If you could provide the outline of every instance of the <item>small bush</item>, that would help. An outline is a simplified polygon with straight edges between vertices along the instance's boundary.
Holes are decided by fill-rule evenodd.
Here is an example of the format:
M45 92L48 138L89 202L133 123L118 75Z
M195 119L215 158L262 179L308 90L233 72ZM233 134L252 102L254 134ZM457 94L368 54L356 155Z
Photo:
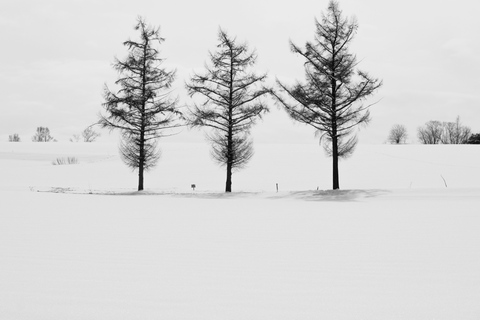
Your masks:
M35 135L32 137L32 141L35 142L44 142L55 141L55 139L50 135L50 131L48 127L37 127L37 131Z
M19 134L16 133L12 135L9 135L9 142L20 142L21 140Z
M69 157L65 158L59 158L55 159L52 163L54 165L66 165L77 164L79 163L77 158L75 157Z

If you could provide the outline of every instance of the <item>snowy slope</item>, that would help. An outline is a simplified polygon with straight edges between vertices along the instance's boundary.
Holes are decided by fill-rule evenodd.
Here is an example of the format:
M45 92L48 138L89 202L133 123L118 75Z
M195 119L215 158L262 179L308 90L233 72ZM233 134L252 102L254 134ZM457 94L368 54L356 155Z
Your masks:
M37 144L0 144L0 319L286 319L480 319L480 198L478 148L470 146L360 146L352 158L341 163L341 191L329 191L329 161L315 145L257 145L257 153L248 168L234 175L234 190L240 191L229 195L222 194L224 172L211 163L207 149L197 145L165 145L163 157L158 168L146 176L147 192L135 193L136 176L119 161L114 145L50 144L41 147ZM78 165L52 166L51 161L60 156L76 156L81 161ZM195 193L189 189L191 182L199 186ZM273 192L276 181L280 184L280 193Z

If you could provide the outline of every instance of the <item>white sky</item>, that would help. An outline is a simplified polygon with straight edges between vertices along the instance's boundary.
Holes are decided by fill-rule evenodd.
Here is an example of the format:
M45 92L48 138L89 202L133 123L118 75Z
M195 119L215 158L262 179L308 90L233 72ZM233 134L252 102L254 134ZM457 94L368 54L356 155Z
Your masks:
M202 67L207 58L207 51L215 49L219 26L257 50L259 71L268 71L271 79L303 79L303 61L289 51L289 39L302 46L313 38L315 17L320 18L327 7L328 0L267 1L253 0L233 1L223 0L185 1L65 0L1 0L0 5L0 38L2 42L0 65L0 140L7 140L9 134L19 133L23 141L29 141L38 126L48 126L55 138L63 142L97 120L97 114L101 109L103 84L113 84L117 74L111 67L114 56L125 57L126 51L121 42L138 36L133 29L138 15L145 17L149 23L161 27L161 35L166 39L161 49L167 67L176 68L178 78L174 85L181 104L189 103L182 85L193 69ZM380 102L371 109L372 123L360 132L360 143L384 143L392 125L398 123L406 125L412 142L416 142L416 128L429 120L454 121L457 115L475 132L480 132L480 18L480 3L474 0L438 1L412 0L398 1L366 0L342 0L339 4L345 15L358 17L359 31L350 48L361 62L359 67L384 81L384 85L371 100ZM305 125L295 124L271 102L271 110L252 132L255 142L272 143L286 142L315 143L313 129ZM169 141L203 141L203 132L186 130Z

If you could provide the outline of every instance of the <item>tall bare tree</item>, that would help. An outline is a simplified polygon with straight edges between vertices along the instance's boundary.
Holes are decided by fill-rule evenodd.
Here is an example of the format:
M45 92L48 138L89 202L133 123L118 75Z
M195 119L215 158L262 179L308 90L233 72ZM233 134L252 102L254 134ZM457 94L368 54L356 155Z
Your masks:
M129 40L124 43L128 50L128 56L123 60L115 60L114 67L118 72L120 76L115 83L119 88L117 92L112 92L106 85L104 92L104 114L101 114L99 123L104 127L112 129L120 129L122 138L120 150L124 162L130 167L138 170L138 190L144 190L144 171L156 166L159 156L159 152L157 148L157 142L158 138L166 135L165 131L179 126L178 118L181 114L176 108L176 99L169 99L169 89L175 77L175 71L168 71L160 66L164 60L159 57L158 45L165 40L159 36L159 28L148 26L143 18L138 18L135 28L141 34L138 41Z
M202 97L203 101L200 105L196 104L190 108L189 124L193 127L208 127L212 129L207 135L212 144L212 154L215 160L222 165L226 166L227 173L226 178L225 192L232 192L232 172L243 167L253 155L253 149L252 142L249 138L249 130L268 108L260 98L270 91L259 86L266 78L265 74L257 75L251 70L256 60L256 51L249 51L246 43L237 43L235 38L229 37L225 31L220 30L218 36L219 40L218 51L210 54L210 64L206 64L204 73L194 75L186 86L190 96L198 95Z
M315 128L327 153L333 158L332 169L333 189L339 189L339 173L338 162L339 158L349 156L354 151L357 141L354 129L359 125L368 123L370 118L368 109L371 105L364 105L363 101L382 85L382 81L370 76L365 72L356 69L357 65L356 56L350 53L348 48L356 33L358 28L356 20L343 17L337 1L330 1L326 14L323 14L321 21L315 20L316 29L314 42L306 42L305 50L290 42L291 50L305 59L305 67L306 83L297 82L294 86L289 86L277 80L280 89L292 99L287 99L278 93L274 93L277 99L293 119L311 126Z

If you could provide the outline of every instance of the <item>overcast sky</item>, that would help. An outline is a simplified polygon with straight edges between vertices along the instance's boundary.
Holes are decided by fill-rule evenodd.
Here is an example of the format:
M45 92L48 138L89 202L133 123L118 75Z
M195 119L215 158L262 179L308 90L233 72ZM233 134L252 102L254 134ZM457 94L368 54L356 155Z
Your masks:
M23 141L29 141L38 126L48 126L53 136L60 141L68 141L69 137L95 122L101 109L103 84L113 84L117 75L112 68L113 57L123 58L126 53L123 41L138 36L133 29L138 16L143 16L152 25L160 26L162 36L166 39L161 48L161 56L166 59L164 66L177 69L177 79L173 87L182 105L191 101L185 96L184 83L194 68L201 68L206 60L208 51L215 50L219 26L258 52L257 66L259 71L267 71L271 78L291 80L303 78L302 60L289 51L289 39L300 46L313 39L315 17L320 18L327 8L328 0L265 1L259 0L230 1L226 0L183 1L67 0L1 0L0 5L0 37L2 45L0 64L0 88L1 96L0 139L5 142L10 134L19 133ZM358 67L383 80L384 85L370 101L380 101L371 108L372 123L360 132L360 143L384 143L392 125L398 123L407 126L411 143L417 143L416 128L429 120L454 121L457 115L475 132L480 132L480 2L473 0L425 1L421 0L388 1L382 0L341 0L339 5L345 16L355 16L359 24L358 34L349 48L360 62ZM315 141L313 129L305 125L293 123L272 101L271 110L252 132L255 142L270 143L288 142L311 143ZM203 141L203 132L186 130L169 141Z

